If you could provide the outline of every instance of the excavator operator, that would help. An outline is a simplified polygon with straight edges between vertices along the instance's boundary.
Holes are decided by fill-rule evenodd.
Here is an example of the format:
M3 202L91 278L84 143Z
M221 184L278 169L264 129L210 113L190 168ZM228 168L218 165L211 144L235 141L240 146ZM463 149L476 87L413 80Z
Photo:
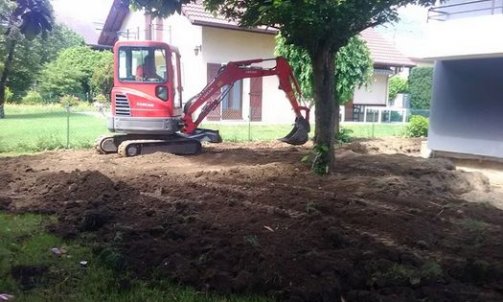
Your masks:
M152 55L148 54L149 55L146 55L144 59L144 63L140 65L138 65L136 72L136 81L152 81L161 82L163 79L156 72L156 68L154 59Z

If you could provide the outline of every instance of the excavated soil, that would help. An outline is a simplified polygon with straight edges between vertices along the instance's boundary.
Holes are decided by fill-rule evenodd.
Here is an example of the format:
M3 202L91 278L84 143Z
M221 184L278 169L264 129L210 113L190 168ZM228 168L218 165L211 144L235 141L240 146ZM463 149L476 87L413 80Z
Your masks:
M478 173L460 171L448 160L415 158L421 141L410 140L394 141L359 141L338 148L337 168L331 176L321 177L311 174L309 166L300 160L311 151L306 147L293 147L275 143L224 144L206 147L202 155L185 157L160 153L132 158L120 158L115 155L99 155L89 151L65 151L0 159L0 210L14 212L35 212L55 214L59 221L50 230L67 238L94 238L97 254L112 250L121 256L114 258L118 268L133 271L139 278L166 278L204 290L213 290L223 293L257 293L271 296L281 301L503 301L503 208L498 200L488 202L466 197L490 193L492 188L487 178Z

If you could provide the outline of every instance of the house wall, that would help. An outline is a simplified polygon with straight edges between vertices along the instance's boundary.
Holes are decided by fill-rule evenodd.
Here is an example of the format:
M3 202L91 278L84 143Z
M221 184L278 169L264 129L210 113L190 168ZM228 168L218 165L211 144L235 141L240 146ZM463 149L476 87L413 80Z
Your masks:
M445 21L440 21L430 20L427 25L426 30L427 39L424 44L429 46L424 57L435 58L455 58L498 56L503 53L503 41L501 33L501 28L503 28L503 15L502 0L494 4L500 7L493 12L486 10L463 14L457 14L453 16ZM492 1L472 3L472 6L487 6ZM465 6L467 7L460 6L457 10L469 10L474 9L477 7ZM448 5L455 1L449 1L441 5ZM494 14L488 14L489 12Z
M217 63L224 64L229 61L244 60L258 58L270 58L274 57L274 50L275 44L274 35L208 27L202 27L202 55L204 63ZM279 83L277 77L263 77L262 98L262 121L266 123L293 123L295 116L287 99L283 91L278 89ZM249 94L250 84L250 79L243 80L243 119L247 121L250 108L250 98ZM270 67L274 66L274 62L265 62L259 66Z
M202 46L202 27L192 25L188 19L181 15L175 14L164 21L164 41L178 48L181 56L181 64L182 82L184 90L183 97L184 103L198 93L206 84L206 66L200 52L196 54L195 50L197 46Z
M434 151L442 151L503 158L503 133L502 129L503 111L503 90L500 85L503 81L503 58L488 58L484 59L448 60L437 61L435 67L429 132L428 147Z
M374 77L372 83L355 90L353 101L354 105L386 105L388 96L388 75L384 74L374 74Z
M498 14L503 12L502 8L503 0L446 0L441 3L437 17L442 20L450 20L473 17L488 15Z
M145 15L143 12L135 11L137 12L132 12L128 14L122 24L120 31L119 40L146 40Z

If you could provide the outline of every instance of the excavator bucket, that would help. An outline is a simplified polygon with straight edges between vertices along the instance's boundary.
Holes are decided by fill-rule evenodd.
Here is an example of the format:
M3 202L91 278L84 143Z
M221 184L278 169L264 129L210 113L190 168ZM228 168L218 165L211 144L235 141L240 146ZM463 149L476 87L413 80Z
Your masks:
M195 132L192 134L187 136L190 138L195 139L201 142L217 143L221 143L222 139L220 135L218 130L214 130L201 128L197 128Z
M302 145L308 141L308 134L310 130L310 125L308 121L303 117L302 116L298 116L295 120L295 124L293 129L284 137L279 139L280 141L293 145Z

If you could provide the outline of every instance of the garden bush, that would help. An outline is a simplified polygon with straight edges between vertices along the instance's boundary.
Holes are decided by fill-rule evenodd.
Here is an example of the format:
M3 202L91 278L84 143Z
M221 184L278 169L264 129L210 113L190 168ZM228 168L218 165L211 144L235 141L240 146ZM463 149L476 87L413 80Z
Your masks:
M413 109L430 109L430 104L432 92L433 68L431 67L416 67L412 69L408 79L411 107Z
M410 119L409 123L406 129L406 135L409 137L426 137L428 134L428 129L429 123L428 119L422 116L417 115L413 115Z
M76 97L71 95L65 95L61 97L59 102L62 106L66 108L68 106L73 107L77 107L80 103L79 98Z
M401 78L401 77L397 75L390 78L389 83L389 101L394 101L394 100L397 96L400 93L407 93L408 91L408 83L407 79Z
M23 97L21 102L24 104L32 105L37 104L41 104L45 101L39 92L31 90L33 91L29 91L25 97Z
M14 101L13 97L14 95L12 91L11 91L9 87L6 87L5 94L5 101L8 103L13 103Z
M350 129L342 127L340 127L338 132L335 137L337 143L347 143L351 141L353 131Z

